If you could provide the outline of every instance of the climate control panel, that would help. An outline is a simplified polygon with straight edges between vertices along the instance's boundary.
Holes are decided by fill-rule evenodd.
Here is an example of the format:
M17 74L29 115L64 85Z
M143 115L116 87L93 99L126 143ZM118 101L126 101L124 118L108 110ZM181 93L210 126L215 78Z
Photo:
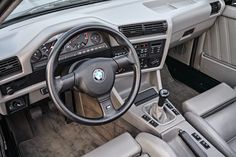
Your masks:
M158 40L149 42L139 43L133 45L136 50L138 56L140 61L140 65L142 69L152 68L157 67L160 65L162 58L164 50L166 40L164 39L162 40ZM115 50L113 56L116 56L123 55L128 52L124 51L126 50L120 51L122 50L117 50L116 52ZM129 71L131 69L122 69L118 71L120 72L120 73Z
M135 48L140 60L140 64L142 69L149 68L158 67L160 65L163 54L164 49L165 45L165 40L157 40L159 41L155 41L142 43L135 44L134 47Z

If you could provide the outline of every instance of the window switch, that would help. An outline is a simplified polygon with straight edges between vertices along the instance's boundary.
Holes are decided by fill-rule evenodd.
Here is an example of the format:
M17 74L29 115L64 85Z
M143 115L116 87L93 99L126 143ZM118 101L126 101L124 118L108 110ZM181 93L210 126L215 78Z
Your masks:
M209 149L210 147L204 140L200 142L202 146L206 149Z
M175 115L179 115L180 113L175 109L171 110L173 111Z
M173 109L173 106L171 104L167 103L164 104L170 109Z
M201 138L197 133L193 133L192 136L198 141L202 140L201 139Z
M159 124L153 120L152 119L149 123L154 127L157 127Z
M148 116L144 114L142 117L144 120L148 122L151 118Z

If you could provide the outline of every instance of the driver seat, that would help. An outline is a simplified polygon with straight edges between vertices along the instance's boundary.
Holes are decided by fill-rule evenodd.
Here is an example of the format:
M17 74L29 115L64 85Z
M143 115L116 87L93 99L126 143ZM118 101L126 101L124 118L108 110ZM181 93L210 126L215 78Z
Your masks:
M124 133L101 146L85 155L82 157L135 157L176 157L175 153L174 152L166 142L157 137L147 133L140 133L135 139L128 133Z

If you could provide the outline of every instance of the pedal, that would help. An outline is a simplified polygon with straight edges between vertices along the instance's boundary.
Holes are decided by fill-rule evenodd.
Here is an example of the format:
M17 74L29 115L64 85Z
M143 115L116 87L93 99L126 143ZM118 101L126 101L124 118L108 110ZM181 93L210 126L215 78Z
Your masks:
M41 118L43 113L41 108L40 107L36 107L31 109L30 110L29 112L32 119L35 120L39 118Z

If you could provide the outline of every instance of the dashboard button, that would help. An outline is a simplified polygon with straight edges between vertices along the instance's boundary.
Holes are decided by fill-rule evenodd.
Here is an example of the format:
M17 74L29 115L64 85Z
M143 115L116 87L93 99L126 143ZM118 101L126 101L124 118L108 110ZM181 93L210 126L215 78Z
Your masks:
M45 88L41 88L40 91L42 95L44 95L48 94L48 90L45 86Z

